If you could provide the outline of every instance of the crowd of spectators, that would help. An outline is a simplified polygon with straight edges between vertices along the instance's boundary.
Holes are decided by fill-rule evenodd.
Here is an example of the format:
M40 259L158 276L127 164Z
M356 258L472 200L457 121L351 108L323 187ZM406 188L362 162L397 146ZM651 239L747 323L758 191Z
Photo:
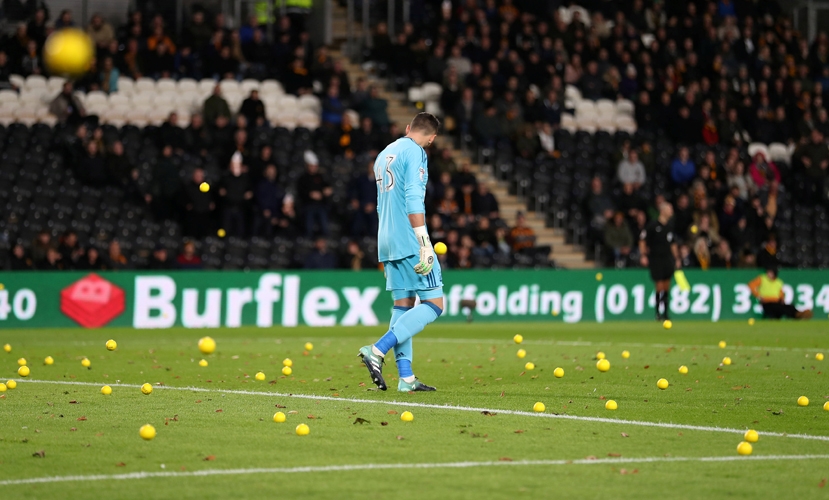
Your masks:
M675 224L685 265L702 268L748 266L776 252L775 219L781 193L809 205L825 204L829 156L825 136L829 127L825 99L829 97L829 36L822 32L812 41L797 31L777 0L697 0L691 1L633 0L629 2L585 0L559 8L558 2L507 0L465 0L454 2L426 2L433 9L422 23L407 25L392 38L383 22L377 25L369 58L400 87L432 81L442 86L440 105L448 129L479 147L512 148L516 155L530 160L557 157L556 142L563 113L568 112L565 87L574 85L585 99L633 100L638 133L620 142L615 179L600 175L593 180L589 194L581 202L587 215L593 240L604 243L603 259L618 266L638 265L637 237L659 202L666 199L676 206ZM774 164L765 151L749 157L748 144L777 142L794 149L791 164ZM653 147L657 142L678 153L665 161ZM653 179L666 172L668 184L657 187Z
M189 242L211 237L308 239L315 244L301 265L307 268L362 268L376 266L376 257L366 255L358 240L377 235L376 194L373 161L380 149L404 133L389 119L386 102L364 77L352 82L340 62L330 58L326 47L313 47L306 32L292 29L290 17L278 19L273 44L264 39L265 30L252 16L242 28L227 30L225 17L195 10L180 40L167 31L163 16L132 12L124 25L115 28L95 13L85 28L96 44L97 61L86 75L66 85L49 108L70 131L60 146L66 165L84 184L95 187L119 186L130 202L147 207L156 220L172 220L180 223ZM237 110L232 110L218 86L186 124L173 112L162 125L141 131L152 139L142 155L129 151L117 134L108 134L95 116L88 115L75 90L117 92L118 75L159 78L278 78L289 94L317 94L322 105L321 127L312 133L308 148L289 167L280 162L272 144L253 140L263 131L273 131L263 102L254 89ZM457 166L449 149L440 151L428 150L430 173L427 206L434 241L445 241L450 251L442 259L445 267L484 267L494 262L509 265L516 252L532 253L535 235L521 217L513 229L501 221L497 201L484 183L478 183L467 162ZM12 74L43 74L42 62L24 64L24 45L39 51L51 30L74 25L71 11L63 11L53 23L46 8L37 8L28 23L20 23L15 34L0 41L0 86ZM48 240L54 258L48 259L23 244L14 247L11 267L45 269L130 268L129 259L121 259L117 241L107 257L92 249L62 252L68 240L80 246L72 232ZM193 245L188 243L174 259L165 248L155 248L146 265L152 268L197 268L202 265ZM333 161L351 165L350 180L337 179L330 167ZM218 165L221 175L210 179L207 163ZM344 245L331 245L332 239L351 239ZM333 255L330 246L340 247L342 255ZM332 232L331 218L342 223ZM352 109L360 116L357 124L351 117ZM151 169L139 168L149 159Z

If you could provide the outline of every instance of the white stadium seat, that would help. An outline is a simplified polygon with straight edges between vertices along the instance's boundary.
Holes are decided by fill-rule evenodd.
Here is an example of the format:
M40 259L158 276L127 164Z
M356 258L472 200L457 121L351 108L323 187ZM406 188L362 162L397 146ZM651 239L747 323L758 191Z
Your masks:
M47 87L47 81L45 77L40 75L31 75L26 78L25 87L26 89L45 88Z
M198 83L193 79L186 78L178 81L177 84L177 88L179 92L183 92L188 93L196 92L198 89Z
M139 78L135 83L134 89L136 93L151 93L155 92L156 88L155 81L149 78Z
M177 90L177 85L175 81L171 79L167 78L161 78L156 83L156 90L159 92L166 92L175 93Z

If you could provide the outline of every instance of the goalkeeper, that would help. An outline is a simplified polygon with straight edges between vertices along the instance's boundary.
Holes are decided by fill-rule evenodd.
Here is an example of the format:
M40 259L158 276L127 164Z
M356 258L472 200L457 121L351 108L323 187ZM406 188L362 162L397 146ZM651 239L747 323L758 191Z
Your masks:
M426 147L430 146L436 137L440 123L431 113L419 113L406 128L406 135L389 145L377 156L374 166L378 195L377 207L379 218L378 241L378 258L384 265L387 290L391 291L394 305L389 331L372 345L362 347L359 352L373 382L382 390L388 389L382 374L384 358L393 347L399 376L398 390L402 392L436 390L416 379L412 370L412 338L440 316L443 310L443 286L440 266L434 254L425 223L425 210L424 199L428 177ZM420 297L421 304L415 307L415 297Z

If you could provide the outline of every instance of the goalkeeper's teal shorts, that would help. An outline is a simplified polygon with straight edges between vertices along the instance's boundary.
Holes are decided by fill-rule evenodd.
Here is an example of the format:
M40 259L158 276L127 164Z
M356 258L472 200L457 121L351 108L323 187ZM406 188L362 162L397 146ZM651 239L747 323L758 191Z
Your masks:
M422 300L438 298L443 296L443 290L442 273L439 261L435 257L432 271L427 275L419 275L414 271L414 267L419 264L419 255L414 255L403 259L384 262L384 270L387 282L386 289L393 292L394 300L418 295Z

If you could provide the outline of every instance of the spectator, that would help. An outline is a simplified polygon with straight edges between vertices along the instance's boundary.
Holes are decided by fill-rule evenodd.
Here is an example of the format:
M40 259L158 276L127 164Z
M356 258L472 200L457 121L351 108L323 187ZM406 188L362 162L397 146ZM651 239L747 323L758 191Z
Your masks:
M195 168L190 181L184 185L184 200L185 208L184 235L199 239L203 238L212 232L212 225L211 216L215 208L211 193L202 191L200 187L205 180L204 174L204 170L200 168Z
M526 220L524 215L521 211L516 216L516 225L511 230L509 234L509 240L513 250L516 253L522 250L531 248L535 245L536 237L534 231L526 225Z
M697 267L703 270L709 269L711 262L711 258L708 244L704 238L696 238L693 244L692 267Z
M181 252L176 259L176 268L184 270L198 270L203 269L202 258L196 254L195 245L192 241L186 241L183 246Z
M377 185L374 172L374 161L369 161L363 173L357 176L352 180L349 191L350 201L350 208L352 212L352 217L351 236L376 236L378 228L377 205Z
M591 192L587 198L587 209L591 219L590 223L593 228L597 230L601 230L607 221L611 219L615 210L613 202L609 195L604 192L602 180L598 177L594 177L591 182Z
M84 250L79 244L77 234L71 230L64 233L58 248L61 256L61 262L64 269L74 269L78 268L80 261L84 254Z
M733 170L728 175L727 184L730 189L736 189L740 200L747 201L753 193L755 184L752 178L744 172L744 164L739 161L734 164Z
M680 187L686 187L689 185L696 175L696 168L694 162L690 160L690 157L688 147L683 146L680 149L678 157L673 162L671 166L671 176L675 184Z
M765 273L757 277L748 284L753 296L761 302L763 309L763 317L769 319L780 319L783 317L789 317L795 319L811 319L813 315L812 310L808 309L801 311L797 310L793 305L785 303L785 295L783 291L784 282L778 277L777 267L772 266L768 266Z
M322 122L329 125L338 126L342 124L342 116L346 109L345 105L340 98L339 91L339 87L332 85L328 87L327 93L322 102Z
M320 237L315 240L313 248L306 257L304 261L304 269L316 269L320 270L327 269L332 269L336 268L336 259L333 253L328 250L327 239Z
M618 268L623 268L627 266L628 259L634 242L633 236L622 212L615 212L611 223L605 225L604 230L604 243L612 250L614 265Z
M274 233L279 231L283 221L283 216L282 209L285 197L285 193L283 189L277 181L277 170L276 166L269 164L264 170L264 177L257 185L255 198L256 212L254 218L254 234L267 237L271 237Z
M359 104L358 110L362 117L367 117L371 119L373 124L382 129L389 128L390 122L387 112L388 102L379 96L379 89L375 86L371 86L369 92L369 97Z
M6 52L0 49L0 90L12 90L17 91L18 89L15 85L11 83L10 79L12 72L9 66L8 56Z
M65 268L61 260L62 258L60 252L54 247L50 246L47 250L45 259L41 261L41 262L37 269L43 271L57 271L64 270Z
M113 93L118 92L118 81L120 77L120 71L114 66L113 57L105 57L103 61L103 66L100 74L101 86L102 91L110 94Z
M343 269L348 269L356 271L375 268L369 258L362 250L357 242L353 240L349 240L346 249L346 251L342 256L339 267Z
M351 134L351 147L355 155L363 154L373 150L381 150L385 145L381 143L381 134L375 129L371 118L367 117L363 117L360 121L360 127Z
M185 145L184 149L189 153L198 156L205 157L211 146L211 139L209 131L204 125L203 117L200 113L192 115L190 124L185 130Z
M90 22L86 29L87 34L99 50L105 49L111 41L115 39L115 33L113 27L103 19L102 15L98 13L94 13L91 18Z
M617 179L623 184L631 184L635 189L639 189L646 181L646 174L644 166L638 157L638 152L635 150L631 150L627 159L624 159L619 163L617 171Z
M31 257L34 267L38 268L45 261L47 252L52 245L52 238L50 232L46 230L40 230L33 241L30 252Z
M780 173L775 163L767 161L763 152L758 152L754 155L753 162L749 168L749 173L754 184L758 190L767 190L770 184L775 183L779 184L781 178Z
M120 270L129 269L129 260L123 255L119 241L117 239L113 239L108 246L108 267L113 270Z
M224 174L219 192L219 196L222 201L222 224L228 235L243 238L247 236L246 218L247 206L253 197L252 188L248 174L243 171L242 156L238 151L231 158L229 170Z
M74 125L86 116L86 113L83 105L73 93L73 84L70 82L64 82L61 93L52 101L49 108L49 112L56 117L59 122Z
M777 240L775 235L771 234L768 237L763 246L757 255L757 265L762 268L776 268L780 263L777 256Z
M711 268L722 268L731 269L734 264L734 258L729 244L727 240L723 239L717 245L715 251L711 257Z
M110 268L104 260L100 257L99 250L95 247L91 247L87 249L84 257L79 261L78 270L95 271L109 270Z
M154 249L147 267L149 270L162 271L174 269L173 263L170 261L167 249L161 244L157 244Z
M489 191L489 187L483 182L477 184L477 190L474 195L472 201L473 213L477 216L495 220L500 217L498 201L493 194Z
M328 201L332 194L333 190L320 172L317 155L311 151L305 151L304 160L306 164L306 171L297 181L297 191L300 202L300 207L305 215L305 222L306 236L310 239L315 233L316 228L322 234L327 236L329 232L328 221L329 206Z
M244 100L241 106L239 113L245 117L251 126L260 126L264 124L266 119L266 111L264 103L259 97L259 90L253 89L250 93L249 97Z
M202 115L205 121L209 124L217 123L218 117L223 117L229 120L231 116L230 108L226 100L222 97L220 85L216 83L212 94L204 103Z
M16 243L13 247L10 253L10 259L7 266L9 271L18 271L31 270L34 268L32 259L28 256L24 247L20 243Z

